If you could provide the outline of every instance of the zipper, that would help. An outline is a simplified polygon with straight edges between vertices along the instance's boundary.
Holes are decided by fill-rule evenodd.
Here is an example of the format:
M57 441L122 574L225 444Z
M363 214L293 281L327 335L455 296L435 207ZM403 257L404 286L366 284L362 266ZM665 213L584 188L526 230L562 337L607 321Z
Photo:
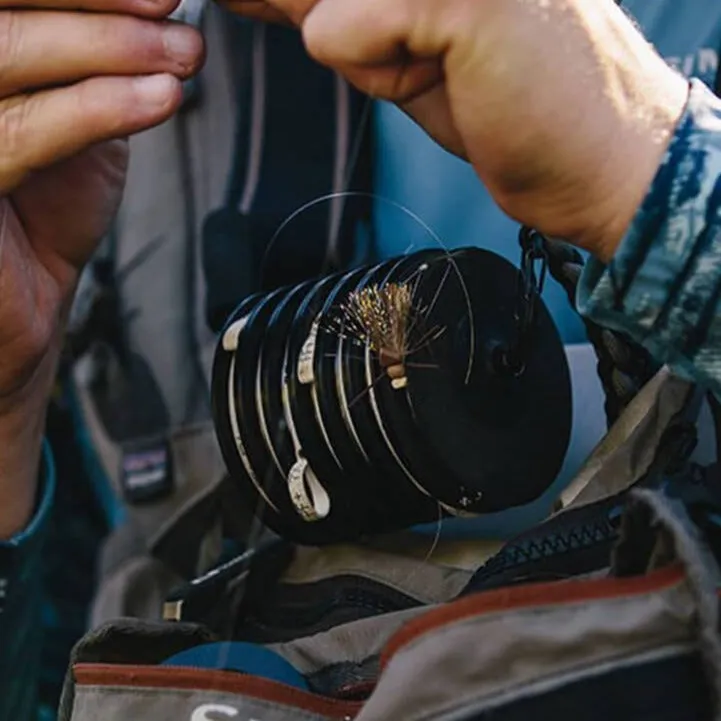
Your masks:
M570 511L549 521L545 529L524 534L508 544L477 571L464 593L482 590L493 577L512 572L523 575L523 580L529 580L537 575L546 578L551 569L538 567L543 560L563 559L570 555L609 546L617 540L624 501L616 497L576 510ZM576 574L564 573L562 577ZM588 568L589 572L598 569Z

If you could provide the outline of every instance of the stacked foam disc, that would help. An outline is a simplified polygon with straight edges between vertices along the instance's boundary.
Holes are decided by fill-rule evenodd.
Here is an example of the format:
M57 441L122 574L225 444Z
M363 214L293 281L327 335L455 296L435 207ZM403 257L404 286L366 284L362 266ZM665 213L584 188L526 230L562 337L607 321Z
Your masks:
M511 371L496 360L518 341L518 270L500 256L472 247L450 253L429 250L246 299L229 318L217 350L213 373L213 412L220 444L229 472L243 499L276 533L300 543L321 544L396 530L439 519L439 515L474 515L500 511L536 499L555 479L567 450L571 421L570 380L563 347L553 322L540 302L521 370ZM413 319L407 319L404 352L395 359L396 372L392 374L380 348L354 329L346 316L350 300L369 289L377 293L392 286L412 289Z

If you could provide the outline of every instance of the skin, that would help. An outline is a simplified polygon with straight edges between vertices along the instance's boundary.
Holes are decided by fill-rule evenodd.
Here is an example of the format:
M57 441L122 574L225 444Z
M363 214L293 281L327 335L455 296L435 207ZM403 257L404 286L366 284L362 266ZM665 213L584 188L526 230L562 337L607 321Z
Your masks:
M665 64L611 0L256 0L229 0L229 8L252 18L294 24L301 29L310 54L371 95L397 103L447 149L469 160L499 205L513 217L552 236L563 237L608 261L627 229L650 184L687 99L688 83ZM163 121L179 104L178 78L195 71L202 58L198 36L186 35L189 49L183 61L168 57L160 40L168 0L103 0L102 16L99 0L81 0L88 15L54 0L55 14L3 10L0 2L0 341L0 537L12 534L27 522L35 498L38 455L47 396L51 386L65 314L81 267L110 222L120 199L128 153L122 141L106 142ZM153 99L140 97L132 76L163 72Z
M228 0L227 7L245 16L295 24L302 32L310 54L367 93L396 103L448 150L469 160L496 201L509 215L548 234L565 238L607 261L627 229L654 176L687 99L688 82L669 68L612 0L336 0Z
M38 461L48 396L52 386L65 317L81 268L107 230L120 202L128 159L127 143L122 138L166 120L181 103L180 79L196 71L203 59L202 39L192 30L162 20L173 8L173 0L19 0L0 0L0 446L0 539L11 536L25 526L35 504Z

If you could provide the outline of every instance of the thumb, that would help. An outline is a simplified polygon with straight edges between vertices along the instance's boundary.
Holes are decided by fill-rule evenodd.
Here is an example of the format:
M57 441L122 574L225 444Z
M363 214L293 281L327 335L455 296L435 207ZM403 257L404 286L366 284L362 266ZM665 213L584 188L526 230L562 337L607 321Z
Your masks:
M377 0L365 0L361 3L351 0L272 0L273 5L295 18L301 27L305 44L310 55L319 62L339 72L358 88L371 96L397 102L408 102L443 82L442 55L443 49L433 34L423 31L424 18L429 16L427 0L416 0L411 4L406 0L394 0L391 4Z
M308 49L319 61L328 64L365 66L408 65L410 61L437 61L448 51L451 39L447 31L448 17L459 3L452 0L440 4L434 0L362 0L273 0L273 4L293 16L302 16L301 26Z

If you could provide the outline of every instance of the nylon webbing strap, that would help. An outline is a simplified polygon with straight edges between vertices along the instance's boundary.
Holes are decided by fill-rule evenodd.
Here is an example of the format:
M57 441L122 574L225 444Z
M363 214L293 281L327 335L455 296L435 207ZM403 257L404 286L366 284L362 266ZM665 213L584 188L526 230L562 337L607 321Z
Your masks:
M582 317L589 341L594 348L598 360L597 371L606 397L605 408L609 428L638 393L651 379L660 367L645 349L623 334L604 328ZM549 271L554 279L564 288L571 304L575 309L576 290L584 263L581 254L568 244L561 241L546 239Z
M233 165L224 208L207 219L204 251L210 304L234 305L250 292L298 282L346 267L355 255L358 224L371 218L371 199L337 197L314 205L287 224L269 249L269 244L286 219L305 205L330 194L349 190L370 192L372 179L370 101L336 74L309 58L299 33L293 29L229 19L229 44L234 66L239 69L236 85L238 116Z

